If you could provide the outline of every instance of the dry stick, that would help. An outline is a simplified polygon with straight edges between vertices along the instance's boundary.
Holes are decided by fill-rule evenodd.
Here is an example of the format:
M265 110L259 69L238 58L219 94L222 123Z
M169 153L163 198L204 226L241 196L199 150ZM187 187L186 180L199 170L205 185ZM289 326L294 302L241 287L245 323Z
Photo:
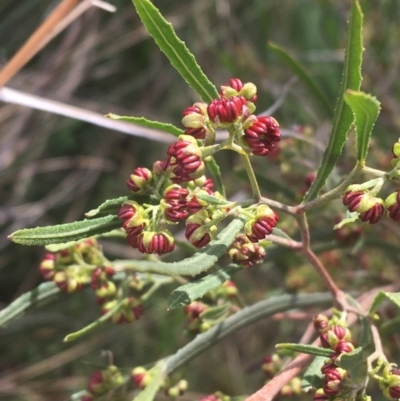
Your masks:
M94 6L110 12L116 12L116 7L108 3L98 0L85 0L79 4L52 29L49 33L40 43L37 47L35 53L37 53L44 47L55 37L60 33L85 12Z
M0 88L0 101L21 105L36 109L45 111L83 121L99 126L139 137L164 143L171 143L175 141L175 137L157 130L144 127L131 123L109 119L98 113L87 110L74 106L33 95L5 87Z
M13 76L17 74L24 65L35 55L40 44L46 37L74 6L79 0L63 0L53 11L48 17L31 36L0 72L0 87L3 87Z

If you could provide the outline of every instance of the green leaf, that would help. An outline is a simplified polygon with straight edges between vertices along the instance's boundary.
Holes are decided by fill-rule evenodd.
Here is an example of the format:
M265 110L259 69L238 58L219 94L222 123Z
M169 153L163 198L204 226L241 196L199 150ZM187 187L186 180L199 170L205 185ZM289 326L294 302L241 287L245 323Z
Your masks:
M42 246L47 245L65 243L91 237L98 234L102 234L111 231L115 228L121 226L121 222L115 215L110 215L104 217L93 219L58 225L19 230L10 235L8 238L12 241L19 244L31 246L38 245Z
M236 218L223 230L208 245L192 256L178 262L146 261L142 260L138 261L134 260L117 260L112 263L118 269L126 269L141 272L149 272L170 275L186 275L195 276L207 270L214 265L221 256L227 252L228 248L232 243L244 225L243 221L238 218Z
M148 374L153 378L150 382L132 401L152 401L155 397L157 393L163 382L163 376L165 364L165 361L159 361L153 368L148 371Z
M4 326L11 321L21 316L27 311L41 306L45 303L55 299L56 297L60 296L61 292L60 290L54 282L50 282L48 283L43 283L33 290L22 295L14 301L8 306L4 309L0 311L0 327Z
M99 215L103 215L116 214L123 203L129 199L127 196L123 196L118 198L107 200L100 205L100 206L95 209L90 210L89 212L85 213L85 216L89 218Z
M87 326L73 333L68 334L63 340L64 342L68 342L73 341L77 339L91 331L106 321L121 308L124 304L125 299L124 299L122 300L121 300L112 307L108 312L103 315L98 319Z
M347 134L353 122L353 117L351 109L344 101L344 94L347 89L359 91L362 79L361 72L363 46L362 43L362 31L363 15L358 0L352 0L352 4L349 18L349 22L342 79L340 87L339 94L334 113L332 127L327 147L325 150L321 164L318 170L316 178L309 190L304 197L304 201L309 201L317 197L319 192L325 184L326 180L332 171L337 162L347 138Z
M322 293L309 294L283 295L271 297L243 309L228 318L221 323L204 333L197 335L193 340L167 359L166 369L166 373L169 374L204 352L209 348L230 335L243 328L249 326L273 315L277 313L293 309L300 309L311 306L317 305L322 308L332 305L332 298L330 293L321 294Z
M273 234L279 237L286 239L292 240L292 238L290 236L280 229L276 227L274 229L273 227L272 234ZM268 237L266 237L266 240L268 240Z
M358 347L349 353L342 353L339 357L335 359L335 364L347 371L352 382L360 386L364 384L365 386L365 379L368 375L368 370L366 361L368 357L372 354L373 350L368 350L362 347Z
M231 205L232 205L232 202L227 201L223 199L214 196L208 195L196 194L196 196L197 198L206 202L212 205L226 206Z
M216 186L217 191L224 196L226 196L225 188L223 183L219 165L218 165L213 157L208 157L205 161L206 166L210 174L212 179Z
M110 113L105 116L114 120L118 120L133 123L142 126L158 130L169 133L177 137L184 134L184 130L181 129L173 125L172 124L149 120L143 117L120 116L115 114Z
M374 97L363 92L354 91L349 89L344 95L344 100L353 112L357 138L357 157L359 162L363 162L365 160L368 150L370 137L371 137L373 127L380 112L380 102Z
M307 392L311 389L317 389L323 387L324 375L321 371L322 366L325 365L326 357L320 356L316 356L313 361L308 367L303 375L301 384L303 391Z
M274 346L278 349L282 349L309 354L318 356L322 356L326 358L330 358L332 354L332 350L324 348L317 347L310 345L305 344L287 343L281 343Z
M226 319L226 318L229 314L230 304L226 303L221 305L212 307L201 313L200 316L201 320L205 322L205 323L209 323L213 325L217 324Z
M395 293L380 291L376 296L374 299L370 308L370 313L372 314L376 313L376 312L383 301L388 300L392 301L396 306L400 308L400 294L399 292Z
M307 72L303 66L296 60L283 48L276 44L272 42L268 42L269 47L280 60L288 66L296 77L303 83L310 93L312 95L313 95L318 104L328 117L332 117L333 112L332 108L323 91L317 83L311 77Z
M175 69L179 72L182 77L199 95L204 102L208 102L219 97L218 92L214 85L210 82L197 63L193 54L189 51L184 42L178 38L171 24L167 22L156 7L148 0L132 0L135 7L140 17L148 32L153 38L162 51L167 57Z
M168 308L173 309L187 305L195 300L200 298L208 292L218 287L231 278L234 274L242 269L240 265L230 264L226 270L219 270L218 272L208 275L188 284L183 285L177 288L173 291L168 299Z

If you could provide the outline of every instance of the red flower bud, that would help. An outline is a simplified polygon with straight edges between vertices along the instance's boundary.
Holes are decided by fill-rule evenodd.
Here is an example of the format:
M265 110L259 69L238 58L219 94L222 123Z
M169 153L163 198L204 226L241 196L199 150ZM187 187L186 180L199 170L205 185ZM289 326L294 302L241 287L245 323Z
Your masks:
M204 232L204 233L200 238L196 239L195 240L193 235L198 234L197 230L202 230L202 226L199 224L195 223L191 223L186 225L185 236L195 247L200 248L204 247L205 246L211 241L211 237L208 233Z
M43 258L41 263L39 267L39 271L42 276L45 280L52 280L54 276L55 272L55 263L57 256L57 254L53 253L46 253Z
M137 194L142 194L146 192L152 179L152 175L151 171L143 167L139 167L134 170L130 177L127 181L127 185L129 190Z
M329 327L329 319L324 315L321 314L314 316L313 322L315 330L319 333L323 333L327 331Z
M360 213L360 220L374 224L378 222L383 215L385 210L383 204L383 200L379 198L374 197L363 191L353 191L349 190L345 195L343 199L343 204L348 206L349 211L354 212Z
M257 242L264 239L267 235L271 234L273 229L278 222L279 216L275 212L265 205L260 205L256 210L256 217L255 221L250 221L246 223L245 227L245 231L248 239L252 242Z
M171 252L175 249L175 243L173 237L168 233L164 231L159 233L155 232L145 231L138 237L137 242L137 247L140 252L150 254L156 253L156 254L160 255Z
M324 389L321 388L316 391L313 398L313 401L327 401L331 398L329 396L325 394Z
M196 140L190 136L186 135L181 135L178 141L169 146L167 153L171 157L170 164L173 168L172 171L174 175L171 180L176 183L191 181L200 177L204 174L205 166L201 158L201 151L197 144Z
M172 222L179 222L179 221L187 218L188 214L187 207L188 203L187 198L189 193L187 189L183 188L176 184L167 188L164 193L164 200L166 207L164 210L164 212L166 219Z
M188 107L184 110L183 115L182 124L186 127L185 135L190 135L197 139L205 139L207 134L206 119L207 121L207 105L204 103L196 103L192 106Z
M103 394L107 389L106 387L106 383L104 375L102 371L95 371L90 376L87 388L89 392L94 394L99 395Z
M344 340L340 340L333 348L334 352L334 356L332 357L334 358L338 356L343 353L349 353L353 351L354 350L354 346L351 342Z
M228 99L223 98L214 100L209 104L207 109L208 115L211 121L218 125L222 124L228 124L233 122L243 115L247 107L247 103L246 99L242 96L233 96Z
M266 253L263 247L262 247L256 243L251 242L245 234L239 234L236 238L231 247L228 253L231 259L236 263L241 265L245 267L250 267L262 262L266 256Z
M385 201L385 207L386 207L388 211L389 217L395 221L399 221L400 219L400 190L394 192L387 197Z
M188 317L190 322L191 321L192 321L198 318L199 318L200 314L207 310L210 307L206 304L198 301L195 301L190 304L185 306L184 308L184 312Z
M267 116L257 117L255 121L244 131L245 134L243 138L247 145L251 150L254 155L263 156L267 155L275 146L276 143L280 141L281 134L279 129L279 125L273 117Z

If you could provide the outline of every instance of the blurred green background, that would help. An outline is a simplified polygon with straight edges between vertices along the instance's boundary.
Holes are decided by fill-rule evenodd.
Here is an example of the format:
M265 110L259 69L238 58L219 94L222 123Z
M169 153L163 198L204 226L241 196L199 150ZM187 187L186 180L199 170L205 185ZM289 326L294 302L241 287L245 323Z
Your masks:
M262 189L270 196L292 204L300 201L306 174L317 169L321 154L315 145L326 143L331 122L307 91L266 45L270 40L284 47L305 66L314 79L320 84L333 107L335 103L341 76L349 1L293 0L206 0L168 1L154 0L155 4L174 26L208 76L218 87L234 76L255 83L259 90L258 112L263 112L279 100L274 114L287 136L300 133L312 144L291 139L282 141L282 150L277 160L255 159L256 171L267 180ZM125 181L136 166L151 167L154 161L164 158L167 144L133 136L24 106L0 103L0 176L0 306L4 306L23 293L37 286L41 280L37 269L44 251L38 247L24 247L10 243L6 236L20 228L57 224L82 219L84 213L107 199L127 194ZM180 125L182 110L200 99L186 85L144 30L129 0L111 0L118 10L112 13L93 7L76 20L41 51L8 83L7 87L100 113L139 116ZM182 311L166 311L165 299L170 292L170 287L150 301L144 318L135 325L114 327L110 324L80 342L81 346L62 344L63 336L96 319L98 308L91 293L85 291L70 297L65 296L55 305L48 305L0 330L0 380L17 372L19 379L0 389L0 397L12 400L63 400L69 394L84 387L89 374L107 361L99 355L102 348L112 350L115 364L128 370L170 354L188 341ZM388 166L391 145L399 136L399 126L400 4L397 0L361 1L365 16L364 39L363 90L377 96L382 103L382 111L374 131L370 161L373 168ZM284 321L278 323L262 322L238 333L191 363L184 375L191 385L185 399L196 399L202 394L219 390L235 395L250 393L262 385L264 378L258 368L263 355L272 352L275 342L297 341L307 323ZM275 248L265 266L238 274L238 285L247 304L264 298L268 289L311 290L322 289L319 282L296 255L282 255ZM7 62L59 2L48 0L1 0L0 5L0 68ZM217 155L229 196L238 196L249 189L245 180L238 182L239 160L232 154ZM333 218L342 210L340 202L315 223L322 234L318 238L321 243L332 241ZM103 242L105 252L111 259L136 255L121 243ZM337 174L349 171L355 156L351 140ZM370 278L374 284L390 282L394 274L385 275L379 270ZM306 269L290 282L284 276L294 268ZM357 270L356 256L347 254L349 266ZM283 221L283 228L291 232L290 221Z

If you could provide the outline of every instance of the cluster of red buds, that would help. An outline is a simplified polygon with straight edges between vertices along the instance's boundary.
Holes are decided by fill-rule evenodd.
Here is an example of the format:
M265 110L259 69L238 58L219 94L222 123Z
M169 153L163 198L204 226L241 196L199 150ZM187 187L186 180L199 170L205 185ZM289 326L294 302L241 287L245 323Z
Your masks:
M133 194L135 200L126 201L119 209L118 216L126 233L126 238L129 245L143 253L163 255L174 250L175 244L172 234L164 226L185 221L185 236L194 246L201 248L205 246L216 236L219 224L227 215L229 202L211 203L206 198L210 196L226 201L225 197L212 190L213 182L205 177L205 160L215 152L224 148L214 144L216 129L227 129L230 137L227 147L233 149L240 147L244 151L255 155L266 156L280 139L279 124L270 116L258 117L254 116L257 89L253 83L243 83L239 78L232 78L227 85L223 85L218 99L212 100L209 104L198 102L184 110L182 122L185 128L185 134L179 136L177 141L170 145L167 150L167 158L154 162L152 170L142 167L135 168L127 181L128 188ZM246 235L251 242L256 243L270 233L278 220L277 214L266 206L262 206L250 212L252 222L246 225ZM262 248L246 246L249 250L243 249L243 254L234 256L238 261L245 260L242 264L255 265L257 258L261 260ZM145 196L150 203L139 204L137 196Z
M39 267L39 271L44 279L48 281L54 281L61 290L68 293L72 293L81 290L84 286L90 282L92 270L98 265L102 266L104 262L101 252L95 239L87 239L54 253L46 253L43 258ZM93 265L92 269L87 268L88 265Z
M266 256L266 252L262 246L257 243L252 242L245 234L239 234L235 239L228 252L228 254L232 261L244 267L250 267L263 262Z
M218 391L213 394L211 394L201 397L199 401L231 401L232 397L229 396L224 394L221 392Z
M121 301L117 299L117 289L115 284L112 280L115 273L114 269L103 255L96 240L92 238L77 243L68 248L59 251L55 253L46 253L40 265L39 271L46 280L53 280L59 287L62 290L69 293L75 292L83 288L87 283L94 290L98 304L102 306L102 314L105 314L115 307L115 311L109 319L114 323L130 323L135 321L141 317L143 313L141 302L134 297L128 297ZM141 283L133 275L131 289L140 290Z
M110 321L117 324L126 323L132 323L139 319L143 314L143 309L142 304L140 300L134 297L127 297L122 302L115 299L107 302L102 305L102 314L105 314L118 305L119 306L114 313L110 316Z
M123 376L117 367L111 364L107 369L93 372L90 376L85 394L81 396L81 401L92 401L97 398L112 390L114 390L119 387L125 382Z
M346 382L349 378L348 372L335 364L336 359L345 353L348 353L354 350L351 333L348 328L344 326L344 322L339 319L335 314L330 320L324 315L317 315L314 319L314 328L320 335L320 340L323 347L332 350L332 355L321 368L321 371L324 375L323 387L317 390L314 396L314 401L322 401L329 400L340 395L345 392Z
M261 368L268 378L267 382L271 379L282 370L284 364L280 356L277 353L264 356L263 361ZM298 377L294 377L285 385L281 389L279 393L281 397L290 397L301 394L302 390L301 381Z
M212 326L207 322L203 322L201 314L205 312L211 307L207 304L199 301L195 301L184 307L184 312L188 319L188 330L193 333L201 333L209 330Z
M188 320L188 331L192 333L201 333L207 331L214 325L220 322L219 317L215 320L207 316L207 312L211 312L215 306L218 308L226 304L226 316L230 313L229 307L238 293L238 289L235 283L231 280L227 280L222 285L207 293L204 297L204 302L200 301L195 301L184 307L184 312Z
M182 122L186 129L185 134L190 135L197 139L204 139L206 144L212 144L214 141L216 129L233 129L235 132L237 143L247 149L255 155L262 156L268 155L275 147L280 140L281 135L277 121L272 116L264 116L258 117L254 116L257 89L255 85L251 83L243 83L239 78L232 78L227 85L221 86L220 98L212 100L209 104L203 103L196 103L184 110Z
M175 399L184 394L188 387L188 384L186 380L181 379L177 376L171 377L164 378L162 383L160 387L169 398ZM131 380L139 389L143 389L150 384L154 377L152 371L147 369L143 367L137 367L132 370L131 375Z
M357 212L360 220L372 224L377 223L386 213L393 221L400 221L400 190L393 192L384 200L377 196L386 180L397 179L400 175L400 138L393 146L392 150L393 154L392 165L393 169L379 178L368 181L361 184L357 184L351 185L347 188L343 198L343 204L347 206L350 212Z
M276 354L269 354L265 356L264 355L263 362L261 368L265 374L266 374L269 379L273 377L278 373L280 372L283 366L283 362L281 358L278 354L274 353Z

